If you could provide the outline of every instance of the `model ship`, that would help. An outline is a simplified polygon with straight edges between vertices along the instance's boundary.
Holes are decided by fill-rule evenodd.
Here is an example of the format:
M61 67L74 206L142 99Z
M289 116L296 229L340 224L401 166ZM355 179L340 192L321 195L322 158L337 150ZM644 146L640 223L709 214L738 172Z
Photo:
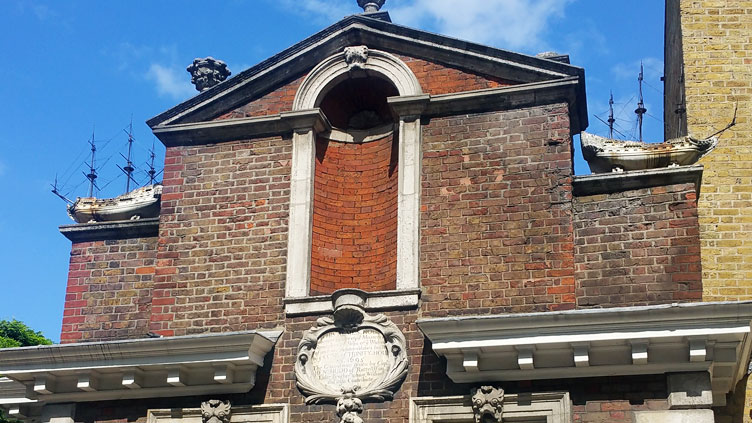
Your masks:
M642 170L689 165L693 164L715 149L719 142L718 135L735 125L736 111L732 121L727 127L704 139L687 136L673 138L661 143L647 143L642 141L642 131L643 115L647 113L644 103L642 90L643 70L641 65L639 77L639 100L635 112L638 118L639 141L625 140L616 140L613 136L614 131L613 94L609 101L610 114L607 121L601 120L609 126L609 137L605 137L583 132L580 135L583 156L593 173L616 172Z
M711 152L718 144L718 137L714 136L706 139L699 139L689 136L669 140L662 143L648 143L637 141L622 141L583 132L580 134L583 155L593 173L632 171L694 164L701 158Z
M131 160L133 140L132 123L128 134L128 151L125 166L119 168L126 176L126 193L112 198L98 198L93 194L98 187L95 181L98 177L95 165L96 148L93 135L89 142L91 147L91 158L88 164L89 170L85 175L89 182L89 193L87 197L77 197L75 201L72 201L58 191L57 180L53 186L52 192L68 203L67 210L69 217L78 223L106 222L159 217L162 185L154 181L159 174L154 167L154 154L153 145L150 154L150 170L146 172L149 177L149 184L131 190L131 183L138 184L133 175L135 168Z

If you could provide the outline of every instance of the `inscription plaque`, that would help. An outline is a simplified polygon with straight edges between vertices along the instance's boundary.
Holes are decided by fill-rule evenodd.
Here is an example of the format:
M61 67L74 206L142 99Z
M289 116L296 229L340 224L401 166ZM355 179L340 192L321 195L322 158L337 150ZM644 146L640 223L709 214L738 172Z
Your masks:
M383 335L378 331L371 329L364 329L349 333L327 332L319 338L315 353L311 360L311 367L315 376L324 384L336 390L355 387L365 387L384 376L389 370L390 366L389 357Z
M343 422L356 423L361 419L357 416L362 411L362 400L381 401L392 398L394 393L406 376L408 363L405 351L405 338L399 329L384 315L368 315L364 309L366 292L354 289L338 290L332 295L334 303L334 316L319 318L314 326L305 332L299 344L295 372L298 387L306 396L306 404L337 403L337 413Z

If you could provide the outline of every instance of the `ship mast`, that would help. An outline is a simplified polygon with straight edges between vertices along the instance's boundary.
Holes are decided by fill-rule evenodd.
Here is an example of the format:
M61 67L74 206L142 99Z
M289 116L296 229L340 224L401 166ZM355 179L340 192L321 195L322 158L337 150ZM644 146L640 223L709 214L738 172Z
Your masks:
M154 151L154 141L153 139L152 146L150 151L150 155L149 170L147 173L149 175L150 185L153 185L156 177L157 172L156 171L154 167L155 154Z
M51 192L66 202L73 205L73 201L72 201L58 191L58 178L56 173L54 184L52 186L51 184L52 188Z
M98 189L95 182L98 176L97 177L95 166L95 159L96 149L94 135L94 129L92 132L92 136L89 142L91 149L91 162L88 164L89 168L89 173L85 175L89 182L89 197L93 197L94 190L95 186Z
M132 154L132 148L134 140L132 134L132 118L127 132L128 136L128 150L127 157L120 154L126 161L126 165L123 167L118 166L126 175L126 193L130 191L130 184L132 180L136 185L137 183L132 176L133 172L135 169L131 160Z
M679 82L679 88L680 98L675 111L678 121L676 127L677 132L675 135L677 138L686 135L685 120L684 116L686 112L685 97L685 91L684 87L685 81L685 72L684 65L682 64L680 77Z
M609 138L613 140L614 124L615 122L613 106L614 105L613 94L611 91L610 95L609 104L609 117L607 121L608 122L609 130Z
M642 128L643 124L643 115L648 112L644 104L642 87L643 79L644 79L643 66L642 61L638 78L639 86L639 97L638 106L635 112L638 117L639 141L642 142L643 140Z

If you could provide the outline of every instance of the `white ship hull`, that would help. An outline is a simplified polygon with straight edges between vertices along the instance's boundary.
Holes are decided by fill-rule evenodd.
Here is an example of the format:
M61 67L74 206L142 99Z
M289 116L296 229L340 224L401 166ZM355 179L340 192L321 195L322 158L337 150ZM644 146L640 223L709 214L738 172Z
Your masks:
M635 141L620 141L584 132L580 134L583 155L593 173L615 172L641 170L693 164L716 147L718 143L717 137L700 140L691 137L675 138L662 143L647 143Z
M99 199L91 197L80 197L72 204L68 206L68 214L75 222L82 223L127 220L155 217L159 216L162 185L156 184L139 188L117 197L106 199Z

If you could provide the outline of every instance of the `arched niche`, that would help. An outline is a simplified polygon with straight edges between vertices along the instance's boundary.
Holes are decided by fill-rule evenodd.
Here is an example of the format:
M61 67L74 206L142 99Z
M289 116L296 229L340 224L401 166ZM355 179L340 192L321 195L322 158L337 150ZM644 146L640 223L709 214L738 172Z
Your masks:
M388 308L392 301L402 307L414 301L417 306L417 291L419 287L419 230L421 138L421 128L419 114L414 112L415 108L411 108L409 113L393 110L399 121L394 122L399 142L397 228L397 250L396 291L410 292L408 300L394 292L385 293L384 298L376 299L381 308ZM287 305L308 302L306 306L297 307L293 314L327 311L329 300L305 299L310 296L313 193L317 131L322 129L312 126L296 129L293 135L293 147L289 229L286 286ZM387 82L396 89L396 98L421 96L422 89L416 77L405 63L391 54L361 46L352 46L322 61L308 74L298 89L293 104L293 111L305 111L319 108L326 95L344 81L356 78L376 78ZM336 128L326 128L331 132L337 132Z

